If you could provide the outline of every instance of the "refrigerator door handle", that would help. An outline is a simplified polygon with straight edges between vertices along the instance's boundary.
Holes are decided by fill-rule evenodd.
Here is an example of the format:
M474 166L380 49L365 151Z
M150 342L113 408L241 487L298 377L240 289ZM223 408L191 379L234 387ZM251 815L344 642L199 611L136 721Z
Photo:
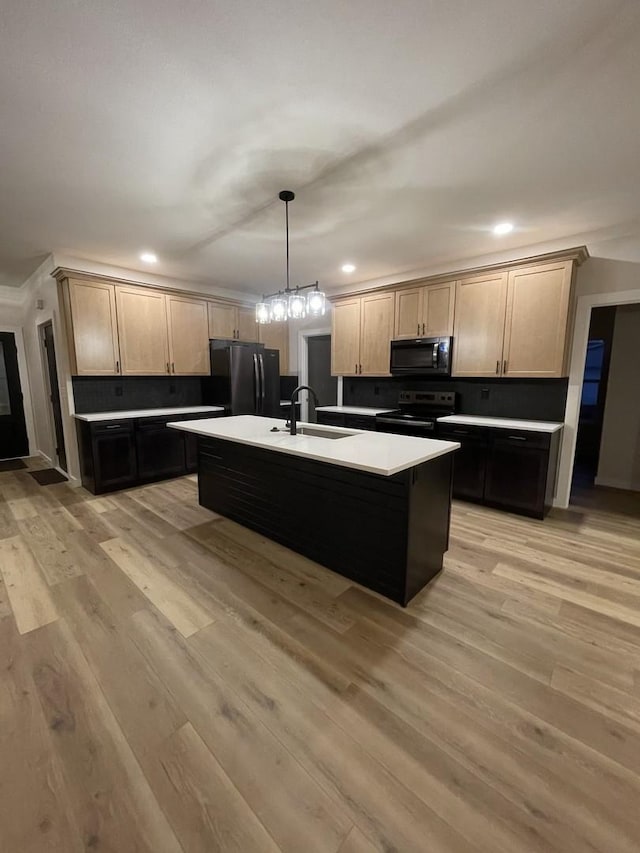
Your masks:
M265 376L263 355L259 353L258 357L260 369L260 385L261 395L261 413L264 414L265 394Z
M254 352L253 358L255 389L255 410L256 414L261 414L261 405L260 382L260 378L258 362L258 356Z

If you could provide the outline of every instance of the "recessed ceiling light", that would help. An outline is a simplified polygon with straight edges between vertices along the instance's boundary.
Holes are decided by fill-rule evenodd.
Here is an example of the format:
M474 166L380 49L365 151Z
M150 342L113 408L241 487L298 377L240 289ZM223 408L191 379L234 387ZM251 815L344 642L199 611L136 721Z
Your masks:
M503 222L498 224L494 226L493 231L494 235L504 235L510 233L514 227L512 223L507 222Z
M344 273L351 273L355 271L356 270L356 266L354 264L350 263L344 263L341 268Z
M142 252L140 255L140 259L146 263L156 263L158 259L155 253L149 252Z

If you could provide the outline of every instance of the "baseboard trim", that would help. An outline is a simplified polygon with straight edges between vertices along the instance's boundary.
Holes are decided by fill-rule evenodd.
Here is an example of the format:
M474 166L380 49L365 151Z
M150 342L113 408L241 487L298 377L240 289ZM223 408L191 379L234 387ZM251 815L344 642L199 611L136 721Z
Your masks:
M594 485L597 486L626 491L640 491L640 485L629 481L605 477L596 477L594 481Z

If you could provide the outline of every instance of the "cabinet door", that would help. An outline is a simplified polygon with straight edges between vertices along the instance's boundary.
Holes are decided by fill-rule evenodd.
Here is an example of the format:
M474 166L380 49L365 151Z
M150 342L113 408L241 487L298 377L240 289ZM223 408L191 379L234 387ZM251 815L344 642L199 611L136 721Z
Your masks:
M455 295L455 282L440 283L423 288L423 334L430 337L451 336L453 332L454 306Z
M258 325L255 321L255 308L243 308L241 307L237 309L237 338L242 341L251 342L258 342Z
M441 427L438 431L438 438L449 441L455 441L461 444L460 449L454 453L453 466L453 497L461 499L475 501L482 501L485 489L485 478L489 449L489 439L484 430L474 430L473 428L457 427L448 424L445 429Z
M390 342L393 336L394 326L395 301L393 292L362 297L361 314L360 363L359 373L363 375L375 376L390 375Z
M567 333L572 265L570 261L551 265L541 265L514 270L509 273L508 283L503 372L505 376L553 378L564 376L565 346Z
M361 302L360 297L345 299L335 303L332 312L332 330L331 349L332 375L357 375L360 362L360 328Z
M92 445L95 480L95 492L99 493L118 488L123 488L136 482L137 476L137 471L135 447L132 428L128 427L122 428L114 423L103 428L98 427L92 435Z
M206 375L210 374L207 302L170 295L167 299L167 310L171 372L180 375Z
M284 375L288 373L289 333L289 327L287 323L272 323L259 326L259 341L264 344L266 348L279 350L280 374Z
M75 364L74 375L114 375L119 373L119 354L115 290L113 285L97 281L69 280L68 285Z
M516 440L494 438L490 452L485 485L485 501L505 508L527 513L542 518L544 514L544 504L548 458L548 451L520 445Z
M398 291L395 295L395 338L410 338L422 335L423 303L424 288L419 287Z
M210 302L208 304L209 330L209 339L227 339L231 340L236 338L237 320L237 310L235 306L222 303Z
M165 294L153 291L123 287L116 287L116 295L121 361L121 371L123 375L162 375L169 373L168 333Z
M495 273L461 280L456 283L456 294L453 351L453 376L494 376L500 374L502 362L507 286L507 273Z

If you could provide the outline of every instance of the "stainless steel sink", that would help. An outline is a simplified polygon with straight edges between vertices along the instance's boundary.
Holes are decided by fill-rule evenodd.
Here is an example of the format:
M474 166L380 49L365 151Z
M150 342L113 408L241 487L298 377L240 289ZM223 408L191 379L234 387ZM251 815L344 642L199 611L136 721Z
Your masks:
M297 434L301 435L318 437L330 439L340 439L352 436L355 433L349 432L345 432L334 429L324 429L321 427L308 427L304 426L297 429Z

